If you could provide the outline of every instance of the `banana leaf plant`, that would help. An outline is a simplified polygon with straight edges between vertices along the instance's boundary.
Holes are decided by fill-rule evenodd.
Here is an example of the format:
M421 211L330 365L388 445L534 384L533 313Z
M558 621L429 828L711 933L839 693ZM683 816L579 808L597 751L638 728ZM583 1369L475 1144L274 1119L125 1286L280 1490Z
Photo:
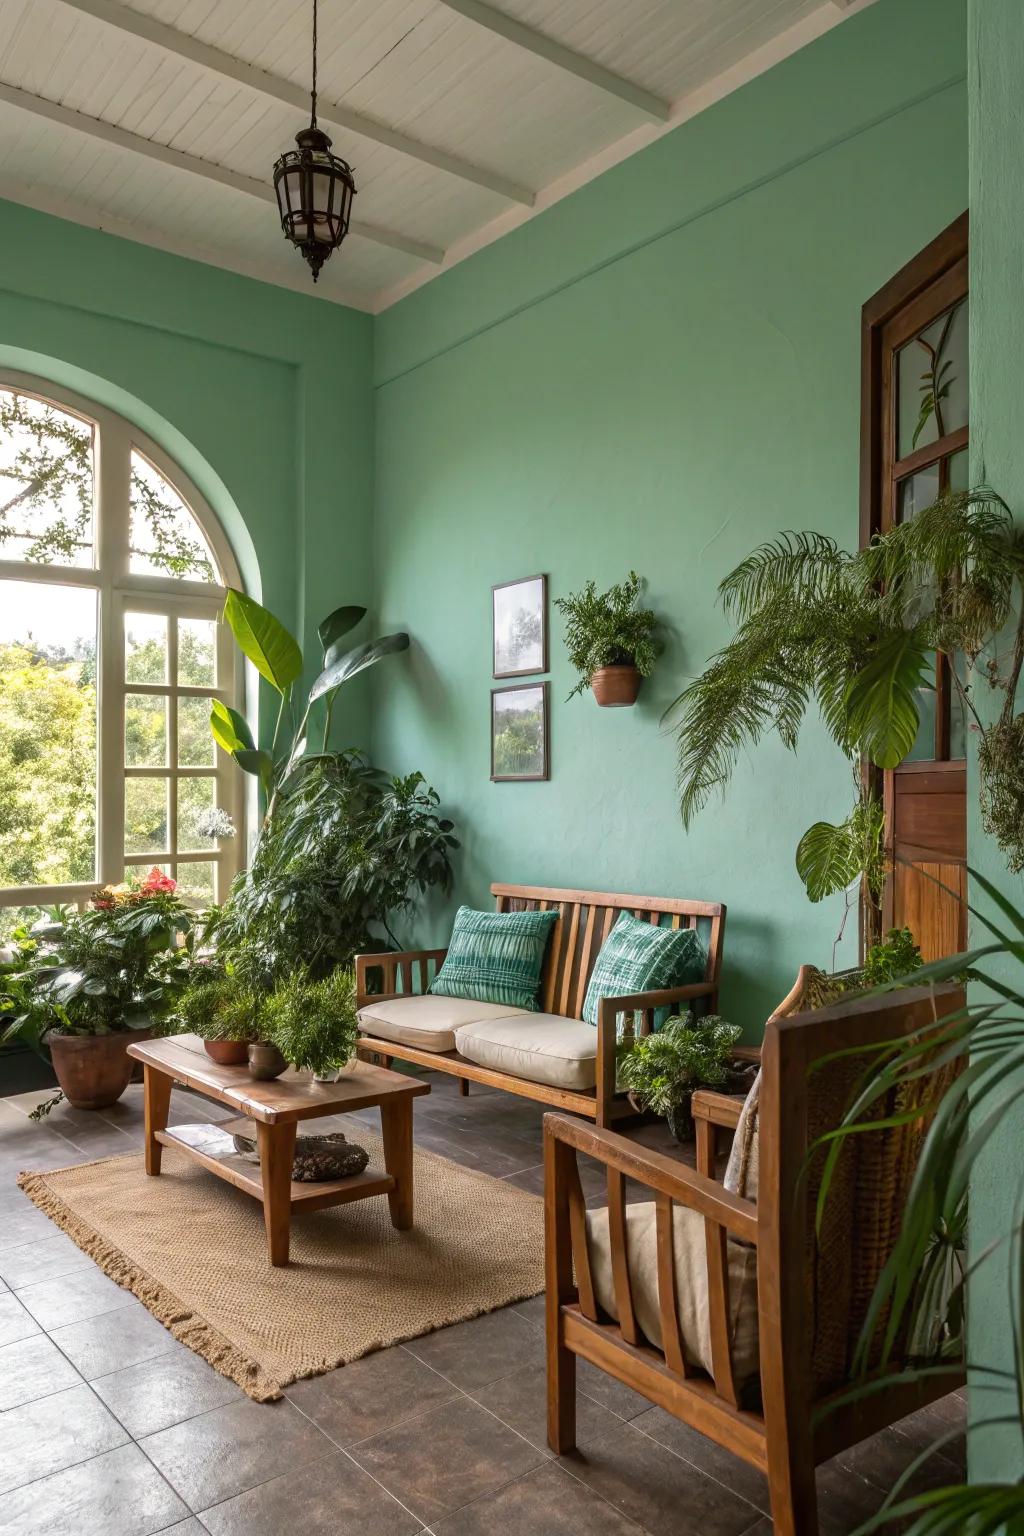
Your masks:
M227 594L223 615L242 653L280 697L270 750L258 747L246 720L239 712L217 699L212 705L210 723L214 740L243 770L259 779L267 804L267 820L271 820L279 798L288 783L308 765L322 760L328 753L333 710L338 690L347 682L388 655L409 648L409 635L401 631L348 647L342 642L366 616L366 608L352 604L337 608L318 625L318 633L322 649L322 670L310 689L301 716L297 718L295 690L303 672L304 658L298 642L273 614L249 596L233 588ZM309 750L311 709L323 700L320 751Z

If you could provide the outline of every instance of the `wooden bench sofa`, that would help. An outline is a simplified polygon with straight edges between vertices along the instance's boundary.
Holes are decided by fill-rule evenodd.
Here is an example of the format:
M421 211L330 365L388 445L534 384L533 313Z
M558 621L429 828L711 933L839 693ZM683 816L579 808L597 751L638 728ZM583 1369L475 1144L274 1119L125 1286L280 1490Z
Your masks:
M604 1126L630 1109L625 1097L616 1093L616 1020L622 1012L643 1016L637 1032L650 1032L658 1008L680 1009L698 1001L706 1012L716 1011L726 911L724 904L578 890L495 884L491 888L499 912L555 909L559 915L546 951L537 1014L429 994L429 984L448 952L444 949L358 956L355 963L361 1034L359 1055L396 1058L458 1076L465 1089L472 1080L580 1114ZM587 986L601 946L622 911L659 925L698 930L707 956L704 980L689 985L601 1000L597 1029L581 1020Z

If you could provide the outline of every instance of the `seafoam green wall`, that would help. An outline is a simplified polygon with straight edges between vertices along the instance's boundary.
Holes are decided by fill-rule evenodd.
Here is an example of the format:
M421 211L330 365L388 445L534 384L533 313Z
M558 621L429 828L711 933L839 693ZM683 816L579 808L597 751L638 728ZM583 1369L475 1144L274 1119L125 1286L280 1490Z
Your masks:
M839 905L809 906L793 869L794 846L811 820L842 816L853 793L846 769L816 722L809 723L796 759L773 738L740 763L728 795L684 834L676 811L673 740L658 725L664 707L730 633L714 601L718 580L759 541L785 528L817 528L849 544L857 539L860 311L863 300L967 205L964 0L884 0L377 319L375 583L382 625L408 627L416 641L409 668L375 677L374 747L379 761L422 770L438 788L465 841L456 896L483 905L492 879L722 899L729 904L724 1008L754 1035L802 961L830 961ZM489 784L490 584L546 570L554 593L619 579L633 566L643 574L669 632L663 661L634 710L600 711L589 697L565 703L571 682L554 612L550 784ZM446 933L447 912L433 913L433 938Z
M303 636L315 664L315 623L337 603L369 601L372 468L371 317L76 225L11 203L0 201L0 364L34 371L120 410L152 436L191 473L225 524L249 587ZM367 692L357 690L345 701L353 740L367 740Z
M972 471L975 480L987 479L1004 496L1018 517L1024 516L1024 398L1021 387L1021 360L1024 356L1024 23L1018 0L971 0L969 35L971 260L971 393ZM1024 1167L1024 1117L1019 1100L976 1170L971 1193L971 1243L974 1256L1006 1236L1018 1218L1015 1206ZM971 1289L970 1358L979 1365L1012 1370L1013 1336L1008 1301L1008 1266L1005 1244L980 1268ZM1017 1412L1013 1393L987 1389L980 1373L972 1383L971 1408L976 1427L970 1438L970 1467L975 1480L1019 1478L1024 1470L1024 1452L1018 1427L981 1425L981 1421ZM984 874L1020 909L1024 906L1024 879L1009 874L995 845L981 826L975 758L969 758L968 851L970 865ZM1021 966L1006 963L1002 979L1020 988ZM991 936L972 918L971 942L984 942ZM973 895L980 909L998 917L979 889Z

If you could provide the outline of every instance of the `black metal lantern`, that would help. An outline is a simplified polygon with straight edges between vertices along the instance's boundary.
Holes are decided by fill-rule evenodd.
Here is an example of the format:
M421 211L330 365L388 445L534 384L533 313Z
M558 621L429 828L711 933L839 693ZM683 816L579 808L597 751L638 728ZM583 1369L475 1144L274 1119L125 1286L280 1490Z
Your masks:
M277 161L274 168L274 185L284 234L302 253L311 268L315 282L324 263L333 251L339 247L348 233L352 201L356 191L352 169L345 161L331 153L331 138L318 127L316 115L317 85L317 0L313 0L313 67L311 101L311 124L296 135L297 149L286 151Z

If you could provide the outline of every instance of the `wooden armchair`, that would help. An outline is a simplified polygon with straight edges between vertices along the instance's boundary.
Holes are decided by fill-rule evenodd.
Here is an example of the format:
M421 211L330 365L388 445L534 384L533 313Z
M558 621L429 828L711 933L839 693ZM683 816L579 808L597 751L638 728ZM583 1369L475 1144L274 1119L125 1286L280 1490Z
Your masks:
M832 1053L926 1030L963 1002L958 988L919 988L768 1021L763 1050L759 1118L759 1186L756 1205L715 1182L706 1144L696 1171L610 1131L558 1115L545 1116L548 1439L556 1453L568 1452L575 1444L575 1359L580 1355L767 1474L775 1531L781 1536L818 1536L814 1466L963 1383L961 1368L921 1380L909 1375L886 1390L843 1405L853 1353L874 1287L893 1245L927 1125L926 1117L852 1138L840 1158L818 1236L814 1224L824 1154L806 1155L819 1136L839 1122L864 1063L856 1057L821 1062ZM699 1368L681 1324L685 1299L680 1288L674 1220L677 1206L702 1217L707 1267L709 1368ZM656 1312L661 1344L655 1348L638 1324L638 1255L629 1249L631 1226L640 1209L624 1202L627 1177L651 1190L656 1228ZM738 1337L729 1280L737 1251L748 1256L755 1249L759 1373L745 1389L733 1369ZM616 1322L600 1305L595 1284L595 1216L585 1211L577 1164L581 1152L605 1164L608 1182L607 1239ZM878 1107L878 1116L933 1101L943 1085L938 1071ZM704 1093L708 1113L697 1124L722 1125L738 1117L738 1101Z

